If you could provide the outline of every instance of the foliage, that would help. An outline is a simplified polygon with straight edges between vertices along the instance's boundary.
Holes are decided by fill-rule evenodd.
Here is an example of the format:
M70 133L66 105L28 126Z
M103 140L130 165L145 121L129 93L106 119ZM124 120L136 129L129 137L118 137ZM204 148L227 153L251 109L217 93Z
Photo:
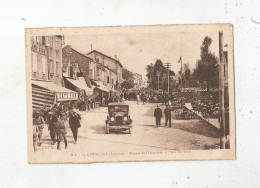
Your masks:
M122 84L121 83L121 87L126 89L130 89L134 87L134 73L133 73L130 71L124 68L123 67L122 74L123 80L124 80Z
M200 59L198 60L197 61L196 68L194 69L193 76L196 79L202 82L204 82L204 80L207 84L207 90L208 92L211 86L213 88L218 87L218 73L219 75L218 66L218 59L215 55L215 54L210 52L209 48L212 42L212 40L210 37L206 36L203 41L200 49L201 49Z
M162 61L159 59L157 59L154 64L152 62L151 64L146 66L146 70L147 74L146 75L148 79L149 83L148 87L152 89L158 89L158 81L159 83L159 89L163 89L163 90L167 91L168 87L168 71L165 66L164 66ZM174 71L169 70L171 71L169 71L170 78L170 82L169 83L173 84L173 80L171 77L175 75Z
M134 87L134 82L130 80L124 80L122 84L121 85L122 88L126 89L130 89Z

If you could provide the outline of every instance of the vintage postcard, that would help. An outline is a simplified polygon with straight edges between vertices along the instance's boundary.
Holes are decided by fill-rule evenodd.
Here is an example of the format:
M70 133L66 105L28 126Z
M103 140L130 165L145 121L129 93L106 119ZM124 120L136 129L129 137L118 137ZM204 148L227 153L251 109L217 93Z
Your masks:
M83 163L129 161L201 160L236 159L234 85L233 32L233 26L229 24L210 24L206 25L171 25L137 26L91 27L67 28L27 28L25 32L26 60L28 153L28 163Z

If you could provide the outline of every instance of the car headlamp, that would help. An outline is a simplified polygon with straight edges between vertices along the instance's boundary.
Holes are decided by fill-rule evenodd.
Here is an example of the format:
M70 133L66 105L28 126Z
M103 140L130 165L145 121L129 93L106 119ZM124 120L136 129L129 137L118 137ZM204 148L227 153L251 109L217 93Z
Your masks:
M110 120L113 121L116 119L113 117L112 116Z
M124 121L128 120L127 119L127 117L124 117Z

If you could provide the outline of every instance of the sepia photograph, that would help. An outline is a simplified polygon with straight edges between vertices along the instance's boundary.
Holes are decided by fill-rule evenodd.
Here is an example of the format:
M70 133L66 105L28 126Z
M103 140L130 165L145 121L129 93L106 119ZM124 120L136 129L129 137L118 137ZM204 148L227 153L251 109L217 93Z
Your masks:
M28 163L82 163L132 161L206 160L236 159L235 124L233 37L233 24L206 24L204 25L163 25L141 26L120 26L65 28L25 28L26 62L27 130L28 158Z

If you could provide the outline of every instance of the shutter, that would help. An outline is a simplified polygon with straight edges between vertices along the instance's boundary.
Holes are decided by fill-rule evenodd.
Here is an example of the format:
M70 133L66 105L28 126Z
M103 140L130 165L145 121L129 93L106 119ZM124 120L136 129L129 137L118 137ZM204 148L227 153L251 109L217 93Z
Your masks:
M38 69L37 62L37 54L33 52L32 53L32 70L35 74L37 71L37 67Z

